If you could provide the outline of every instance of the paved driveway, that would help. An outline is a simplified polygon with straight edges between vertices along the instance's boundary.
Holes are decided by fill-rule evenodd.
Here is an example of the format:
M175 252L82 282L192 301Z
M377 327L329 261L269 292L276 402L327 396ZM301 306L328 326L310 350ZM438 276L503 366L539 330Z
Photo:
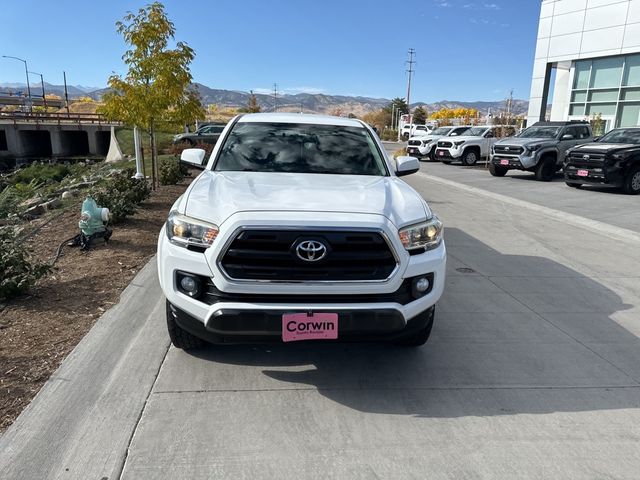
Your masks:
M518 479L638 478L640 463L640 244L533 210L523 214L501 201L417 175L408 178L444 220L449 253L447 289L437 311L433 337L424 348L408 349L384 345L331 344L211 347L192 354L169 347L164 330L163 305L152 263L138 277L115 309L107 313L68 359L27 410L0 440L0 478L110 479L313 478Z

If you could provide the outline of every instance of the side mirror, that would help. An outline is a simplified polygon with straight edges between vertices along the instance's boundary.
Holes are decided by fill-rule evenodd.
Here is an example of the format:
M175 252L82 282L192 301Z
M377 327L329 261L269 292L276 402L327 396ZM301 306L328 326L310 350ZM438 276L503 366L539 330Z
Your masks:
M573 140L574 138L574 136L570 134L564 134L561 138L561 140Z
M204 169L203 162L206 154L205 150L196 148L190 148L182 151L180 159L181 162L200 169Z
M408 156L401 156L396 158L396 173L398 177L412 174L418 172L420 168L419 161L417 158Z

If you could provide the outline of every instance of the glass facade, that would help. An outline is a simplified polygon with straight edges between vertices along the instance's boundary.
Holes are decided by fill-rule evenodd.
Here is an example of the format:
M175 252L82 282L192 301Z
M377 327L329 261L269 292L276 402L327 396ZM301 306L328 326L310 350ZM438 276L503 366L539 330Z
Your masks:
M599 114L606 121L608 128L636 126L640 125L640 53L635 55L619 56L576 61L574 65L574 73L569 112L569 116L582 118L587 117L591 119Z

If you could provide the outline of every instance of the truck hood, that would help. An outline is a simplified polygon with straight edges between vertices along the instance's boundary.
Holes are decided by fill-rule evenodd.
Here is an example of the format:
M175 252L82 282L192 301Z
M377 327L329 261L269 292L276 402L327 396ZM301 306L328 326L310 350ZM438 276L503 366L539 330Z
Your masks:
M262 172L214 172L206 169L193 183L187 192L184 213L189 216L220 225L233 214L240 212L272 212L291 211L302 212L368 214L383 215L398 227L420 222L432 216L431 211L422 198L408 185L397 177L386 177L347 175Z
M441 135L434 135L428 134L430 135L426 135L412 136L409 140L414 140L426 141L430 142L443 138L443 136Z
M510 137L510 138L498 141L494 145L525 146L533 144L551 144L555 145L557 142L557 140L548 138L524 138Z
M453 142L466 141L464 142L475 140L479 140L483 137L475 136L455 136L451 137L446 137L447 142L449 140ZM439 138L439 140L443 140L443 138Z
M599 143L595 142L581 145L572 149L572 152L589 153L587 152L603 153L614 152L612 151L627 149L640 146L636 144L605 143Z

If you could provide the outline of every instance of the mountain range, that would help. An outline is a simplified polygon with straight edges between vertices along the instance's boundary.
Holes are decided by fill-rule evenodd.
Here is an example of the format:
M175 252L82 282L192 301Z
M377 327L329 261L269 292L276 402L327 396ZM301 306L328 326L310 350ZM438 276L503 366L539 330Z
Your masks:
M277 99L277 111L287 111L312 113L335 114L339 113L345 115L352 114L359 116L379 109L389 104L390 99L356 96L300 93L296 94L278 94ZM199 83L195 83L204 104L215 104L221 107L237 108L247 106L251 93L242 91L215 89ZM412 108L423 106L429 112L433 112L443 108L475 108L483 115L492 112L504 111L506 102L502 100L489 102L485 101L468 102L451 100L445 100L433 103L417 102L411 104ZM87 96L99 101L108 89L69 85L67 89L70 99ZM257 100L263 111L273 111L275 107L275 101L274 96L260 93L255 93ZM26 90L25 84L15 83L0 83L0 95ZM512 100L512 112L517 115L526 114L528 107L528 100ZM64 86L45 83L45 92L64 97ZM42 95L41 84L31 84L31 90L32 96Z

